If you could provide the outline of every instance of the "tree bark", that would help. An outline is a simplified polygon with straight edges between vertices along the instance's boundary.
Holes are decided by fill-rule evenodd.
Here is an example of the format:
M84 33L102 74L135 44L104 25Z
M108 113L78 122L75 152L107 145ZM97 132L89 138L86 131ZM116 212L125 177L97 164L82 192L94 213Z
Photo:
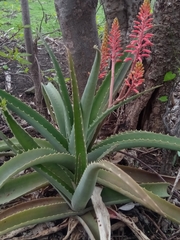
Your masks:
M64 43L70 51L72 55L75 66L75 69L79 87L80 95L82 95L84 89L94 60L95 52L93 48L94 45L99 45L98 35L95 16L96 14L97 0L86 0L82 1L78 0L55 0L55 6L61 29L63 37Z

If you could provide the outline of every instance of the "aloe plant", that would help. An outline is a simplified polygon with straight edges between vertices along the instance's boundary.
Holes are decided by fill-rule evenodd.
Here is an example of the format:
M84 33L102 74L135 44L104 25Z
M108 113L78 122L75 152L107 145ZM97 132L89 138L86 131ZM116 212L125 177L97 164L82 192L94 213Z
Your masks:
M100 51L96 48L96 56L82 98L79 98L76 76L72 59L70 53L68 54L72 85L72 104L70 99L62 73L57 61L48 46L44 43L52 59L58 78L58 90L52 83L42 84L43 93L48 108L54 123L53 125L37 112L19 100L0 89L1 109L3 115L15 137L9 139L1 133L0 150L2 154L10 152L13 157L0 167L0 204L4 204L14 199L50 184L57 190L59 197L42 198L17 205L0 213L0 235L21 227L42 222L55 220L74 216L81 222L91 239L104 239L102 233L106 232L104 220L109 221L108 215L106 219L100 218L102 224L98 225L94 217L94 212L99 216L96 201L101 204L101 208L105 211L107 205L126 203L130 201L135 201L167 218L180 224L180 211L177 207L161 198L168 197L167 190L168 185L173 181L168 177L166 182L161 182L157 179L155 184L152 176L147 174L151 182L146 181L142 171L130 168L118 167L111 163L103 160L103 157L113 151L135 147L154 147L165 148L180 151L180 139L161 134L139 131L131 131L114 135L96 144L95 140L101 124L111 112L142 94L142 92L118 102L114 105L108 104L109 88L111 80L111 73L108 73L98 91L96 89L99 74L101 55ZM120 57L122 61L116 63L115 68L113 98L117 94L131 66L131 61L123 61L127 54ZM42 139L33 138L17 123L11 114L12 111L30 124L37 131L42 135ZM36 171L26 175L18 176L19 172L31 167ZM103 186L101 193L97 193L96 184ZM108 239L110 239L110 232L108 231Z

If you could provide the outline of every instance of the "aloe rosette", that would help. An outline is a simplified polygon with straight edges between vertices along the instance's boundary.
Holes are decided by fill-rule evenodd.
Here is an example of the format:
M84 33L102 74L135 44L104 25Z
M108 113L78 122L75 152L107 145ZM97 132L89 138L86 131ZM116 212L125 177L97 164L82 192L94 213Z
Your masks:
M141 170L118 166L104 160L104 156L113 151L135 147L157 147L180 151L180 139L162 134L140 131L131 131L115 135L95 144L95 140L101 125L108 115L117 108L145 93L138 93L115 104L108 104L110 83L112 78L109 71L98 90L96 91L101 60L101 52L96 48L96 55L88 81L81 99L79 97L77 81L73 63L70 53L68 55L72 87L72 103L67 90L65 81L58 63L49 47L44 42L53 62L58 78L58 89L52 83L42 84L43 94L54 124L52 124L37 112L19 100L0 89L1 109L3 115L15 137L8 139L1 131L0 136L2 140L0 146L1 155L8 154L12 157L0 167L0 204L4 204L14 199L50 184L57 190L59 197L52 197L39 199L19 204L0 213L0 236L15 229L32 224L60 219L72 216L76 217L84 227L91 239L103 239L102 235L107 229L102 229L104 219L100 218L102 224L98 225L94 217L94 212L98 214L95 201L99 201L104 211L107 205L116 204L123 204L130 201L134 201L180 224L180 212L179 208L161 198L168 197L167 190L168 185L173 182L171 178L165 178L168 182L162 182L151 175ZM132 61L124 61L125 58L131 57L132 53L125 53L115 64L114 69L113 100L124 83L125 78L130 72ZM30 124L37 131L41 134L42 139L33 138L17 123L11 114L12 111ZM17 173L30 167L36 171L22 176ZM100 195L96 194L97 184L103 187Z

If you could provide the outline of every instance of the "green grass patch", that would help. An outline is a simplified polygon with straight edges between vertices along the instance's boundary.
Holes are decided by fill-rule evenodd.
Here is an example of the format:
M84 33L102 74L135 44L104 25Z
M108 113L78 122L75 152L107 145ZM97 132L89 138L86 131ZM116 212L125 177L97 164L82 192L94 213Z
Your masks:
M41 33L44 34L49 34L53 37L57 37L61 36L61 34L58 20L57 18L55 9L53 1L45 0L47 1L39 0L41 1L33 0L29 0L30 15L31 19L31 25L33 34L35 37L36 32L39 32L41 26ZM21 5L19 0L9 0L7 1L0 1L1 16L0 17L0 30L7 33L10 35L16 34L16 38L21 39L23 38L23 28L22 24ZM41 24L42 21L42 26Z
M96 21L97 25L98 33L100 37L101 38L102 38L104 31L104 29L106 21L103 8L102 5L98 4L97 10L96 13Z
M60 37L61 35L59 23L56 14L54 3L54 1L44 0L29 0L30 15L31 19L31 24L33 35L34 36L41 30L41 34L47 34L52 37ZM8 0L4 1L0 1L0 7L1 11L0 20L0 32L2 32L9 35L10 37L14 35L16 39L23 39L23 30L21 10L21 5L19 0ZM97 23L98 31L101 37L104 28L104 23L105 21L103 9L101 6L98 6L97 11L97 19L96 17Z

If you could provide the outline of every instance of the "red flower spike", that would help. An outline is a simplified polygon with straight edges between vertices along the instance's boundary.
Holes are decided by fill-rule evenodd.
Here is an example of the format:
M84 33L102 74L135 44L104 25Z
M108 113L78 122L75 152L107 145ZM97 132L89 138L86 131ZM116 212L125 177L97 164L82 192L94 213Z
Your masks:
M116 62L120 60L119 58L122 56L122 50L120 42L120 28L119 23L117 18L115 18L112 24L111 30L109 34L108 43L109 55L112 62L114 62L112 61Z
M134 25L131 35L130 33L130 38L132 38L131 42L130 43L125 51L128 52L132 53L134 56L132 68L133 70L133 64L134 66L137 61L142 61L142 58L145 57L149 57L151 52L149 49L146 49L152 45L152 44L150 40L152 38L153 34L146 32L148 31L153 27L152 22L152 16L151 12L150 1L148 0L144 0L143 4L141 5L140 10L137 16L137 20L134 21ZM124 60L127 61L132 60L131 58L128 58Z
M109 54L108 51L108 27L107 23L106 23L104 31L103 39L101 47L101 59L100 70L99 79L104 78L106 76L108 69Z
M132 91L136 93L140 92L136 89L144 82L143 74L144 76L144 68L142 63L142 59L145 57L149 57L151 52L148 47L152 46L152 44L151 39L153 35L154 34L146 32L148 31L153 27L152 22L153 21L151 12L150 1L148 0L144 0L143 4L141 5L140 10L137 16L137 20L134 21L134 26L132 31L130 35L129 35L132 40L125 51L130 53L135 56L126 58L124 61L132 61L130 72L120 92L118 97L114 102L114 104L116 104L128 97Z
M116 62L120 61L120 56L122 56L122 50L120 42L120 30L119 23L117 18L115 18L112 24L111 30L108 36L108 32L107 25L106 23L103 39L101 49L101 61L99 79L100 79L106 76L107 73L109 69L108 68L109 62L111 62L113 67L113 64L114 66Z
M125 81L126 86L128 86L129 87L128 92L135 91L133 92L138 93L137 87L141 85L144 81L143 74L144 76L144 69L143 65L141 61L137 61L135 65L133 71L132 70L128 76L128 77Z
M111 106L113 102L113 94L115 71L115 66L116 62L120 61L120 57L122 56L122 50L120 40L120 28L119 23L117 18L115 18L112 24L112 26L111 30L109 34L108 42L109 50L109 54L111 62L111 78L109 94L109 100L108 107L112 107Z

